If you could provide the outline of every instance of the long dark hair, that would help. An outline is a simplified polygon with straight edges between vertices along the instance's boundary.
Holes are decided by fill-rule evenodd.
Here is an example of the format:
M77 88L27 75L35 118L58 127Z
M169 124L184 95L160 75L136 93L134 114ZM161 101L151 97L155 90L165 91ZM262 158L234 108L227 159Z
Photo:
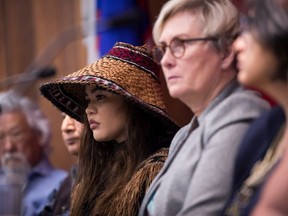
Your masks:
M286 7L286 9L280 5L274 0L251 0L247 2L247 11L248 15L246 18L246 23L248 27L255 33L255 36L259 41L262 44L274 53L279 62L279 65L275 74L273 78L288 81L288 12Z
M72 198L71 216L88 215L109 215L109 209L113 208L113 203L114 199L131 177L139 164L155 151L163 147L168 147L174 134L167 134L164 127L159 119L136 105L127 101L128 121L126 127L126 138L124 143L117 143L114 141L103 143L96 142L91 131L88 127L87 118L85 121L84 136L80 146L78 170L75 187ZM161 142L162 138L167 140L167 142Z

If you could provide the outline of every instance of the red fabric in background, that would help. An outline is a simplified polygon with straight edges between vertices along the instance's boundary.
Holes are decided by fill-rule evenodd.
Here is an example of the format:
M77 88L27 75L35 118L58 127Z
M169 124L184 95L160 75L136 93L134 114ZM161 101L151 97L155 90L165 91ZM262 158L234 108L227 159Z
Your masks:
M261 97L268 101L272 107L278 104L269 96L265 93L264 93L261 91L255 88L250 87L247 89L249 89L259 92L261 95Z
M236 6L240 11L243 7L244 1L244 0L232 0L232 1Z

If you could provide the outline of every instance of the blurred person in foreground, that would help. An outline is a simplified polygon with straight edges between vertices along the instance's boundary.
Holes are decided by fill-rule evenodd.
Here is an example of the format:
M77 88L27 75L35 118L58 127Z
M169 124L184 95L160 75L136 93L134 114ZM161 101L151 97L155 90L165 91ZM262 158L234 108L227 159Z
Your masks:
M237 72L235 65L235 54L232 48L232 44L239 32L239 19L237 10L231 1L227 0L170 0L163 6L153 29L153 35L156 45L154 52L154 57L161 64L169 92L172 97L178 99L188 106L195 115L189 124L183 127L175 136L170 147L169 155L162 169L151 184L142 204L139 215L159 216L174 215L219 215L227 200L232 184L232 177L235 155L243 135L252 121L269 108L269 104L265 101L255 92L241 87L236 78Z
M288 215L288 206L286 201L288 200L288 178L287 172L288 168L287 163L288 165L288 153L286 148L282 159L282 160L275 171L265 187L262 197L256 209L254 213L253 211L253 216L284 216ZM283 45L282 49L286 57L284 61L280 61L283 65L285 60L287 66L282 70L286 71L286 88L285 92L287 93L288 72L287 61L288 61L287 56L288 56L287 52L288 46L287 47L288 41L288 25L287 27L288 19L288 0L276 0L277 7L276 12L280 16L282 21L281 26L282 30L286 29L281 34L285 42L283 41L279 42L279 44L285 43L285 48ZM282 141L286 143L285 145L287 149L288 144L287 127L287 122L286 125L285 135ZM285 108L286 120L288 113L287 102L286 101ZM285 98L287 99L287 94Z
M60 187L58 191L55 190L51 195L51 200L49 204L43 210L40 215L43 216L50 216L65 215L69 214L69 212L71 201L71 193L74 183L76 175L77 166L76 164L71 167L69 175L65 178ZM78 157L80 142L82 137L83 129L83 124L72 118L66 114L62 113L63 118L62 122L61 127L62 136L64 144L70 154L75 157L76 161L78 161Z
M1 169L5 174L8 170L10 174L14 172L17 176L21 171L21 175L24 176L24 187L22 205L22 211L21 215L26 216L31 216L38 215L39 211L43 208L48 201L49 196L53 190L58 188L61 182L68 175L62 170L54 168L50 162L48 157L50 150L50 127L48 121L39 108L36 103L28 98L18 94L14 90L0 93L0 145Z
M287 0L247 0L247 6L246 13L242 20L243 29L241 34L234 43L234 48L237 53L238 66L239 70L238 79L242 84L259 89L267 94L279 104L279 105L255 121L245 136L238 152L235 167L233 192L225 210L225 215L257 215L261 216L288 215L287 206L288 181L287 174L288 167L287 162L288 130L286 121L288 113L288 15ZM260 203L254 214L252 213L260 198Z
M85 215L126 216L133 216L137 215L142 200L150 184L163 165L168 153L168 148L173 137L179 128L172 119L168 116L159 79L160 66L153 61L150 49L146 46L134 46L127 43L117 42L108 53L95 62L75 72L53 82L47 83L41 86L40 90L54 105L67 114L84 123L83 139L80 144L78 165L75 186L73 191L70 215L75 216Z

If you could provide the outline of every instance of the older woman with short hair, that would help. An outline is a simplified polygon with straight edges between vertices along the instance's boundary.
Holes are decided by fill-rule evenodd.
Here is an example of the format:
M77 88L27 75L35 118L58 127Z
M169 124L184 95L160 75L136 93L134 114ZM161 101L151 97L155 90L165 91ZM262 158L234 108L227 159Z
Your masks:
M170 0L163 7L155 24L153 31L154 38L157 45L154 50L154 58L161 64L169 92L172 97L178 99L188 106L195 115L189 124L183 127L175 136L171 144L169 155L162 169L153 182L143 201L139 215L161 216L166 215L219 215L228 197L231 187L234 161L236 152L243 135L252 121L259 116L261 112L268 109L269 105L255 92L245 89L239 85L236 79L237 72L235 62L235 54L231 46L239 31L238 11L230 0Z

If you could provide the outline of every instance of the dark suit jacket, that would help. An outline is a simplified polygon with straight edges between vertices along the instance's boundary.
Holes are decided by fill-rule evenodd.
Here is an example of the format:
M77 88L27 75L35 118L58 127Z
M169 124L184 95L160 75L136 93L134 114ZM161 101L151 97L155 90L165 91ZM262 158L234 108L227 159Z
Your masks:
M279 130L285 121L285 115L282 109L278 106L261 115L258 119L253 122L245 135L241 144L238 151L235 164L233 185L232 194L225 208L225 209L230 206L238 191L241 187L246 178L250 175L251 170L256 162L264 157L270 145L277 134L278 134ZM250 215L250 214L257 202L261 191L263 187L264 181L255 191L249 201L247 206L241 210L241 215Z

